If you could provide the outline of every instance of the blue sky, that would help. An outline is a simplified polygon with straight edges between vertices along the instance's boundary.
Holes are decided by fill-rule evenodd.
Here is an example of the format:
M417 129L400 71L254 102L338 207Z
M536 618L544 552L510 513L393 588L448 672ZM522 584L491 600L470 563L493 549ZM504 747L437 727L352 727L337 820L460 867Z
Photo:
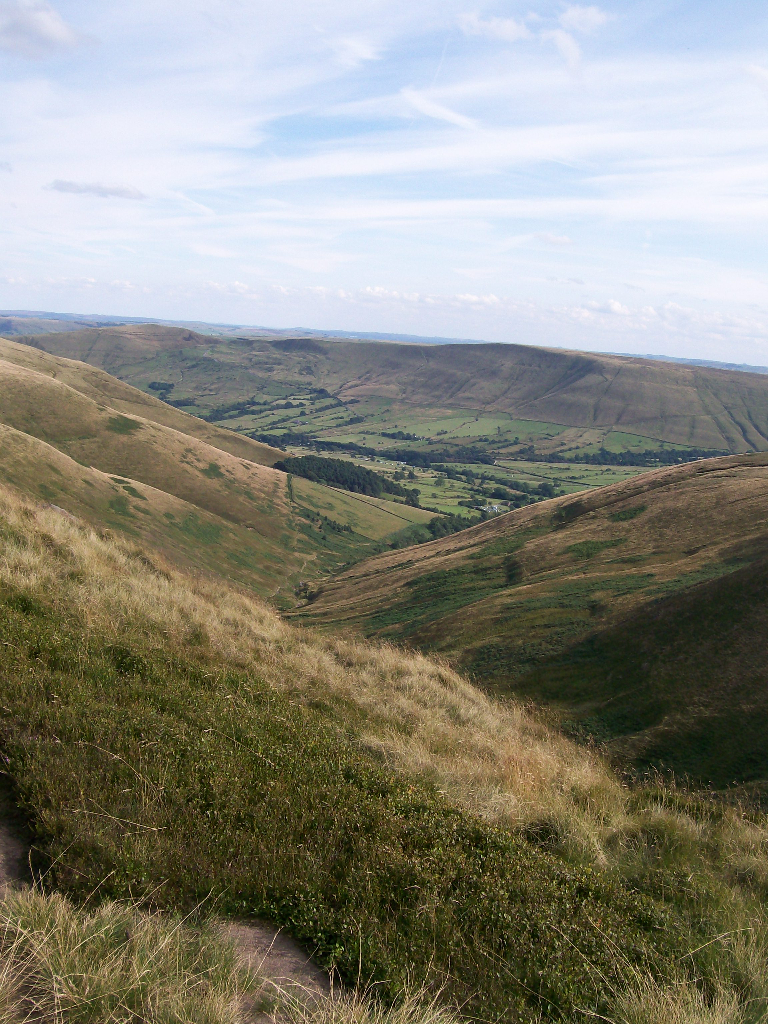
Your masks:
M334 0L200 0L115 3L110 0L0 0L0 306L289 326L423 334L768 363L768 4L654 0L599 3Z

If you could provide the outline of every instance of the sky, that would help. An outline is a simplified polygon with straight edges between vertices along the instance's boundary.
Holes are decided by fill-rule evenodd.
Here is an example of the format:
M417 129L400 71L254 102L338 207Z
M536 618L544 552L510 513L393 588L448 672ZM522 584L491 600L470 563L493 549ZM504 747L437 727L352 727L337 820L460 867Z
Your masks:
M390 332L768 364L768 3L751 0L732 5L706 0L612 0L595 5L539 0L356 0L151 0L0 0L0 307L335 330Z

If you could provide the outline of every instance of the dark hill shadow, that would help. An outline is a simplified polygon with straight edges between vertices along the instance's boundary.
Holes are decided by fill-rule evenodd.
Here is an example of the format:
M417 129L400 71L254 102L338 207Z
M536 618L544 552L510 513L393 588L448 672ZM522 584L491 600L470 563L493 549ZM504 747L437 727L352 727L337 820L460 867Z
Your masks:
M564 709L568 726L578 735L590 736L606 744L613 757L640 770L652 767L669 769L697 783L719 786L768 780L768 553L765 549L753 562L729 574L644 606L620 623L580 643L571 650L540 665L516 682L516 691Z

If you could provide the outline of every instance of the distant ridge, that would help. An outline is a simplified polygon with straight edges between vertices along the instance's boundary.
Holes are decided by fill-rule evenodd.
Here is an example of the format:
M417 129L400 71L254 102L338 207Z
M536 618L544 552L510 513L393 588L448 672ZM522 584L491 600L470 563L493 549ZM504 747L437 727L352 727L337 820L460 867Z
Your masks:
M633 353L611 353L632 358L638 358L696 366L753 373L768 374L768 366L753 365L744 363L737 363L653 354L638 355Z
M244 336L275 338L302 336L335 339L389 342L424 345L492 344L482 339L429 336L395 333L311 329L299 327L289 328L269 328L261 326L229 323L176 320L148 317L132 317L97 314L77 314L22 310L0 310L0 335L9 336L74 330L85 327L106 327L145 323L191 329L203 334L217 334L223 331ZM768 366L746 364L646 353L607 352L602 353L583 350L587 355L617 355L625 357L752 373L768 374ZM555 346L536 345L535 347L556 350ZM510 342L501 344L520 344Z

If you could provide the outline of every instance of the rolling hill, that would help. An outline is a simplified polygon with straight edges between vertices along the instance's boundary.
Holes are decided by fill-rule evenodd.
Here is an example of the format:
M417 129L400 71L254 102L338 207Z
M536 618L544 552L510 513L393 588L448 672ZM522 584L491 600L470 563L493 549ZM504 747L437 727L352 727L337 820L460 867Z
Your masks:
M359 631L445 654L490 690L545 701L556 708L571 728L606 742L615 755L641 766L666 766L715 785L768 779L768 670L761 652L767 614L768 550L768 455L754 455L710 460L648 473L624 483L522 509L443 540L368 560L329 581L300 613L304 621Z
M387 407L397 420L397 411L460 410L504 415L527 422L547 423L589 432L613 430L666 443L732 453L768 449L768 381L764 375L628 357L600 355L499 344L416 345L320 340L312 338L280 339L214 338L183 329L154 325L125 325L25 337L25 343L52 353L86 361L140 387L155 381L173 383L175 400L190 397L203 412L248 399L273 382L324 388L346 403L357 403L364 418ZM563 447L573 447L574 437L568 437Z
M185 414L85 364L50 356L2 339L0 343L0 476L20 488L91 522L147 541L181 565L198 567L255 587L260 594L275 594L320 571L327 571L372 549L376 541L431 518L430 513L388 502L362 503L353 496L305 480L293 488L289 477L269 467L282 453Z

